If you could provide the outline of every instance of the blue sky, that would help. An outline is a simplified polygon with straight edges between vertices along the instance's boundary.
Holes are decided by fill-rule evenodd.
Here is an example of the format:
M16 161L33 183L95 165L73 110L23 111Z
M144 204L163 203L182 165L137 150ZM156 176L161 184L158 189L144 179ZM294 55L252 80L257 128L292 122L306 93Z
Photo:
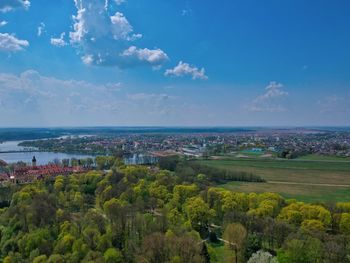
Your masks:
M346 0L291 0L245 1L223 0L216 3L212 1L165 0L0 0L0 126L82 126L105 125L213 126L295 126L350 125L350 2Z

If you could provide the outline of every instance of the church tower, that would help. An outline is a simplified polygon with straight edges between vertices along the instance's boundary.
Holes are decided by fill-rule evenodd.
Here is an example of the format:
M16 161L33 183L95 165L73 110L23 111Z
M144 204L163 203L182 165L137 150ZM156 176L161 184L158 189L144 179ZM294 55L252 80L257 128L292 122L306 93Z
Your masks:
M32 167L36 167L36 158L37 157L33 156L32 161Z

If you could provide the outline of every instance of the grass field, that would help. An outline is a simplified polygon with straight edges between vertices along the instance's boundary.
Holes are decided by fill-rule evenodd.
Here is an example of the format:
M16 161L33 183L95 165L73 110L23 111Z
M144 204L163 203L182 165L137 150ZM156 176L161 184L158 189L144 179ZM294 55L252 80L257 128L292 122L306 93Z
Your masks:
M315 202L325 202L350 201L350 161L335 159L317 159L313 157L309 159L283 160L254 158L234 158L230 157L217 160L207 160L199 161L203 164L227 170L251 172L267 180L267 183L255 183L231 182L221 186L225 188L236 191L251 192L275 192L279 193L286 198L294 198L302 201Z
M329 156L323 156L311 154L309 155L307 155L299 157L298 160L319 160L336 161L350 161L350 158L348 157Z

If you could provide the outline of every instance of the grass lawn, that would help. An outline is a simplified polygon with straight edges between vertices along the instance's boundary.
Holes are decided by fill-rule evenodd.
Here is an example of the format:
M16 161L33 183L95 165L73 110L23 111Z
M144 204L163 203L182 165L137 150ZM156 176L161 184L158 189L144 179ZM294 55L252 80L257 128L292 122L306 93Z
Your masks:
M294 198L301 201L312 202L327 202L350 201L350 161L334 159L330 160L324 159L318 160L312 159L281 160L273 159L247 158L225 158L217 160L207 160L199 161L203 164L227 170L251 172L267 180L267 183L231 182L220 186L230 190L246 192L274 192L279 193L286 198Z

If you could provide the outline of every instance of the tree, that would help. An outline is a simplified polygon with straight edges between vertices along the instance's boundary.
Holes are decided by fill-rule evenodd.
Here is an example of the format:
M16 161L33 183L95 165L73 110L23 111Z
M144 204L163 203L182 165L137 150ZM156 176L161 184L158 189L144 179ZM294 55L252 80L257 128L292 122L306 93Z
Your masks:
M194 229L198 229L198 226L206 228L210 220L214 215L215 217L215 211L210 209L209 208L208 204L206 204L202 198L198 197L195 197L188 199L186 203L185 204L185 210L190 221Z
M315 263L321 262L323 251L323 246L320 240L315 238L307 237L304 239L293 239L287 242L284 252L284 258L287 262L296 263L300 262L307 263Z
M210 263L210 255L208 251L208 249L206 243L207 242L202 242L202 246L201 253L200 253L203 259L203 263Z
M46 263L47 261L47 256L45 255L42 255L38 256L33 259L33 263Z
M262 247L262 241L261 237L260 237L256 234L249 234L247 238L245 249L245 258L249 259L252 255L253 254L259 251Z
M176 167L179 162L180 161L178 156L171 156L169 157L164 157L160 158L158 164L161 169L172 171L175 171Z
M278 219L282 220L295 225L299 226L303 220L318 220L323 223L325 228L330 226L332 219L330 211L323 207L324 206L316 205L305 204L301 202L292 203L282 209L278 217Z
M121 252L117 249L114 248L110 248L106 250L104 254L104 259L106 263L121 263L123 262L123 258Z
M109 169L111 168L115 161L115 157L111 156L97 156L95 160L96 160L96 164L98 169L100 170L104 170Z
M62 176L58 176L55 178L54 189L57 193L58 192L62 191L64 188L64 177Z
M55 247L55 252L59 254L64 254L69 253L72 251L72 247L75 239L71 234L67 234L58 240L58 241Z
M243 225L239 224L233 223L226 226L224 233L223 238L227 247L235 252L235 263L238 263L238 258L242 258L242 251L244 247L247 235L247 232Z
M126 206L126 202L120 200L115 198L113 198L110 200L105 202L103 206L105 212L109 218L112 222L112 223L116 223L119 220L125 216L123 207L124 208Z
M31 253L33 251L37 249L39 253L39 255L44 254L50 254L52 251L52 239L51 234L49 230L44 228L41 228L34 230L29 233L24 235L18 242L19 250L23 256L28 257Z
M339 226L340 230L343 234L350 235L350 213L342 213L341 216Z
M154 233L150 235L145 237L143 242L142 249L142 256L150 263L164 263L168 261L169 259L170 251L167 245L168 244L165 236L161 233Z
M49 258L47 262L50 263L60 263L64 262L63 256L58 254L52 254Z
M339 212L346 213L350 213L350 202L338 202L336 205L336 207Z
M191 185L176 185L174 188L173 193L173 203L179 206L180 206L185 203L186 200L198 194L199 188L194 184Z
M247 262L248 263L278 263L278 262L277 258L273 257L269 252L265 252L262 250L260 250L252 255Z
M95 250L97 248L100 237L100 233L96 227L89 226L83 230L82 235L85 242L92 250Z
M95 251L89 251L82 261L82 262L87 263L87 262L92 263L105 263L105 261L103 257L102 253Z
M324 232L325 230L325 228L322 222L318 220L313 219L307 220L309 219L305 220L304 220L301 225L301 230L306 232L307 233Z

